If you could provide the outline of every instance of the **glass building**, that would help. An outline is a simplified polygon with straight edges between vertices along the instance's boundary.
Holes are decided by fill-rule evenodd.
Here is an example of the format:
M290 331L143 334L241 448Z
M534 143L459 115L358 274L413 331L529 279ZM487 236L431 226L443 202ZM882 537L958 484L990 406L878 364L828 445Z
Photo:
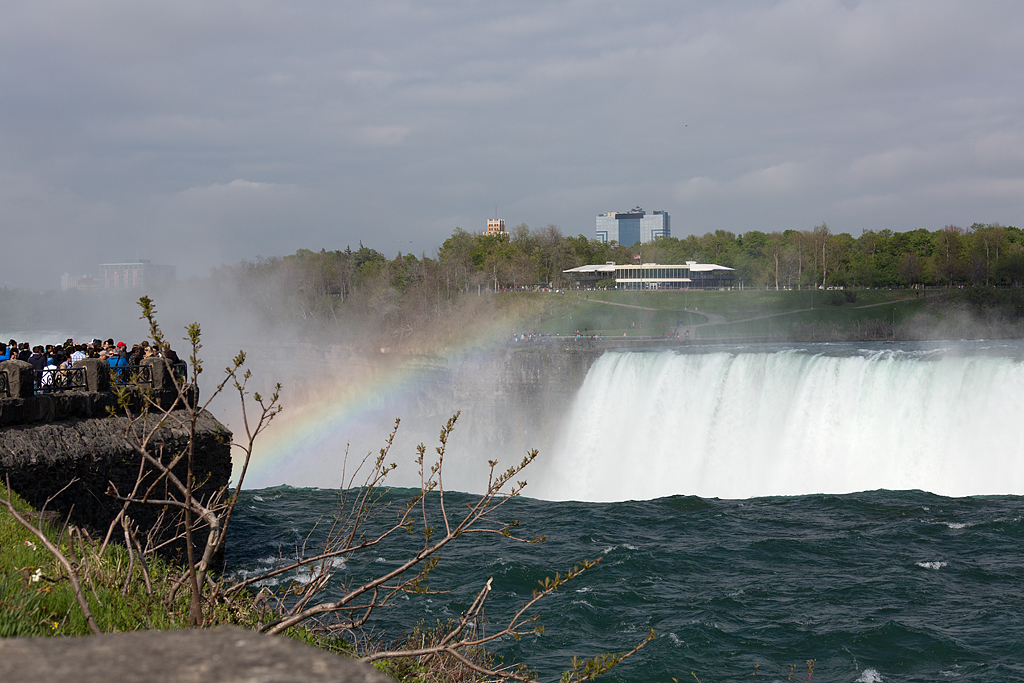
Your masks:
M671 236L670 217L666 211L655 211L648 215L640 206L628 212L620 213L612 212L598 215L596 225L596 237L599 241L606 242L615 241L622 246L631 246L637 243L644 243L653 241L658 238Z

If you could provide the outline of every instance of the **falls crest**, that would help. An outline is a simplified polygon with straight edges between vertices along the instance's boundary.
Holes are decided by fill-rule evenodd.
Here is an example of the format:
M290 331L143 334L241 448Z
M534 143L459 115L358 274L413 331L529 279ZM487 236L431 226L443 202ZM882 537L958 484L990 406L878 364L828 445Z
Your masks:
M730 498L890 489L919 489L950 496L1011 493L1024 494L1023 422L1019 402L1024 393L1024 365L1009 358L946 355L937 359L895 352L848 356L827 356L800 352L683 354L667 353L608 353L595 362L577 396L551 458L534 479L527 494L543 499L602 501L651 498L677 494Z

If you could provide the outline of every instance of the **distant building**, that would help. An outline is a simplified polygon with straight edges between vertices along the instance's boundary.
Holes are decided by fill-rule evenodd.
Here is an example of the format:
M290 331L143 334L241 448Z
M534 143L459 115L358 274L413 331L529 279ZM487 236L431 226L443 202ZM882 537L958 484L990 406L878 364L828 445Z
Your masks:
M648 214L639 206L630 211L622 213L612 212L598 215L596 225L596 237L599 241L606 242L615 241L622 246L631 246L639 242L643 243L650 242L656 239L671 236L670 217L667 211L658 211Z
M486 234L490 235L493 234L505 234L506 232L504 219L487 219L487 229Z
M80 291L91 291L99 289L99 279L93 276L83 276L78 279L77 288Z
M617 289L637 290L684 289L714 289L731 288L734 284L735 273L734 269L714 264L700 264L688 260L685 265L668 265L651 263L622 265L611 262L601 265L587 265L562 271L580 285L585 286L614 279Z
M132 262L100 264L100 273L101 289L141 289L146 287L172 283L176 280L176 267L169 265L156 265L147 260L141 260Z
M99 289L99 284L97 278L92 276L85 276L73 275L69 273L64 273L61 278L61 287L62 291L76 290L83 291L89 291Z

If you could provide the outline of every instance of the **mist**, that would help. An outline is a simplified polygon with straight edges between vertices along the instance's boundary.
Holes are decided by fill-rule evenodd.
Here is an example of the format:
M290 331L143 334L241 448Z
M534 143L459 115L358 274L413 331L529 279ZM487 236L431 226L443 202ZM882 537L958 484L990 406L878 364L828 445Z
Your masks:
M197 321L201 327L201 398L208 399L239 352L245 351L245 369L251 370L246 399L249 421L260 413L254 397L257 392L266 400L281 383L280 403L284 409L257 440L246 487L280 485L331 487L360 482L351 478L363 456L382 447L401 419L388 459L401 465L390 481L395 486L418 486L420 476L414 465L417 444L424 443L431 458L442 426L461 411L448 451L445 484L458 490L475 491L486 486L489 459L498 459L504 467L549 440L524 420L515 404L493 405L500 367L489 352L495 342L515 329L522 311L515 301L501 301L492 292L424 302L415 291L398 292L374 276L352 290L344 302L321 320L307 301L297 303L283 273L264 273L254 285L249 263L151 291L161 330L182 359L187 361L186 325ZM132 345L148 338L149 330L137 302L139 294L119 290L98 292L20 293L8 300L4 320L20 323L0 331L0 337L36 344L112 338ZM245 441L244 423L238 394L230 384L208 409L234 432L236 441ZM236 478L239 473L241 450L234 451Z

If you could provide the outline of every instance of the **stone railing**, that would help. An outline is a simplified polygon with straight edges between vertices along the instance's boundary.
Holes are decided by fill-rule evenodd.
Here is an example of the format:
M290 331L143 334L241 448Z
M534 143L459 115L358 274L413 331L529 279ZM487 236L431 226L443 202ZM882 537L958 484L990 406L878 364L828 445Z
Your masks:
M28 362L13 360L0 362L0 426L57 421L72 418L87 418L102 417L114 410L123 411L124 405L118 405L118 393L127 390L127 409L138 412L147 401L168 409L179 396L178 388L185 369L185 364L173 364L162 358L149 358L142 361L140 365L111 368L106 361L95 359L78 360L72 368L64 370L44 370L38 374ZM189 388L185 395L190 404L195 405L198 398L195 388Z

